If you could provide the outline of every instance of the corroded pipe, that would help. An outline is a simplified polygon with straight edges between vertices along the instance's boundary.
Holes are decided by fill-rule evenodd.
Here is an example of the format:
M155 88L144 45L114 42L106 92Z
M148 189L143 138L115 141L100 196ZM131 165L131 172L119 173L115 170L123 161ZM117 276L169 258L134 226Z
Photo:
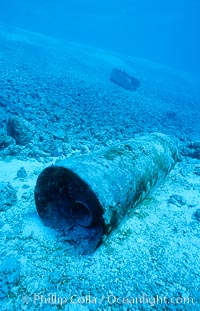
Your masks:
M108 235L112 229L118 226L125 216L127 212L138 204L149 194L151 190L161 182L176 164L178 156L178 152L175 144L168 136L158 133L154 133L146 136L135 138L102 150L85 155L75 156L59 162L43 170L39 176L35 188L35 201L37 210L45 225L58 229L62 233L66 240L82 253L89 253L93 251L101 244L102 237Z

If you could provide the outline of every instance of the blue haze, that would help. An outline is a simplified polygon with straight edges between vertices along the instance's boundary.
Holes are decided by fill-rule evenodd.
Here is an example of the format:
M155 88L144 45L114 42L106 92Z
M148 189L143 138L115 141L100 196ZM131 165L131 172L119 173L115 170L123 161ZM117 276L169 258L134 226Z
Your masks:
M0 0L0 23L4 23L62 38L91 45L100 48L107 49L147 59L194 74L200 75L200 0L194 0L98 0Z

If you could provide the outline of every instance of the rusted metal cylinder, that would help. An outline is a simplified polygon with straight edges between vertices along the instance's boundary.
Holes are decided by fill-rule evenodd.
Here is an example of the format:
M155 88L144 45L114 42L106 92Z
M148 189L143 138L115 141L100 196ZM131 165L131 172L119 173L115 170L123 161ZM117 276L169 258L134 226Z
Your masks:
M93 251L101 244L103 236L108 235L124 218L128 211L141 202L150 192L150 191L162 181L176 164L178 156L176 145L168 136L158 133L154 133L146 136L135 138L99 151L78 156L73 156L44 169L39 176L35 188L35 202L38 213L45 224L57 229L62 233L66 240L76 248L80 253L89 253Z

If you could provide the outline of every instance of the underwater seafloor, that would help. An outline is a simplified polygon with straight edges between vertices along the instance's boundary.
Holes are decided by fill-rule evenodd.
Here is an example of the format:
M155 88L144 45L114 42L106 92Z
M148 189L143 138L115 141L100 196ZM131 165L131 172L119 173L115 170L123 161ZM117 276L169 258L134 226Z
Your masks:
M0 299L0 310L153 310L199 310L200 306L200 119L200 93L198 82L192 77L168 68L140 59L119 55L74 43L70 43L17 29L0 26L0 183ZM175 168L166 179L144 202L138 206L92 255L77 255L62 241L54 230L44 226L37 213L34 201L34 188L39 173L57 159L90 152L139 135L144 135L150 132L160 132L168 134L178 142L180 153L180 159ZM108 80L112 68L120 68L135 76L141 83L137 91L133 92L123 89ZM12 136L7 123L14 117L22 134L17 142Z

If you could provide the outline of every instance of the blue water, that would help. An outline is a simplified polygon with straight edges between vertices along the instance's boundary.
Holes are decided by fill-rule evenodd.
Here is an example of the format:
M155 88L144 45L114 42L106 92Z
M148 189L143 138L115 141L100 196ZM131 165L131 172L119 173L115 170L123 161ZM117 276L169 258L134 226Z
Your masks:
M88 44L96 47L124 53L128 55L140 57L144 58L197 75L200 75L200 61L199 57L200 53L200 0L168 0L168 1L156 0L67 0L1 0L0 7L0 22L24 28L28 30L40 32L74 41Z

